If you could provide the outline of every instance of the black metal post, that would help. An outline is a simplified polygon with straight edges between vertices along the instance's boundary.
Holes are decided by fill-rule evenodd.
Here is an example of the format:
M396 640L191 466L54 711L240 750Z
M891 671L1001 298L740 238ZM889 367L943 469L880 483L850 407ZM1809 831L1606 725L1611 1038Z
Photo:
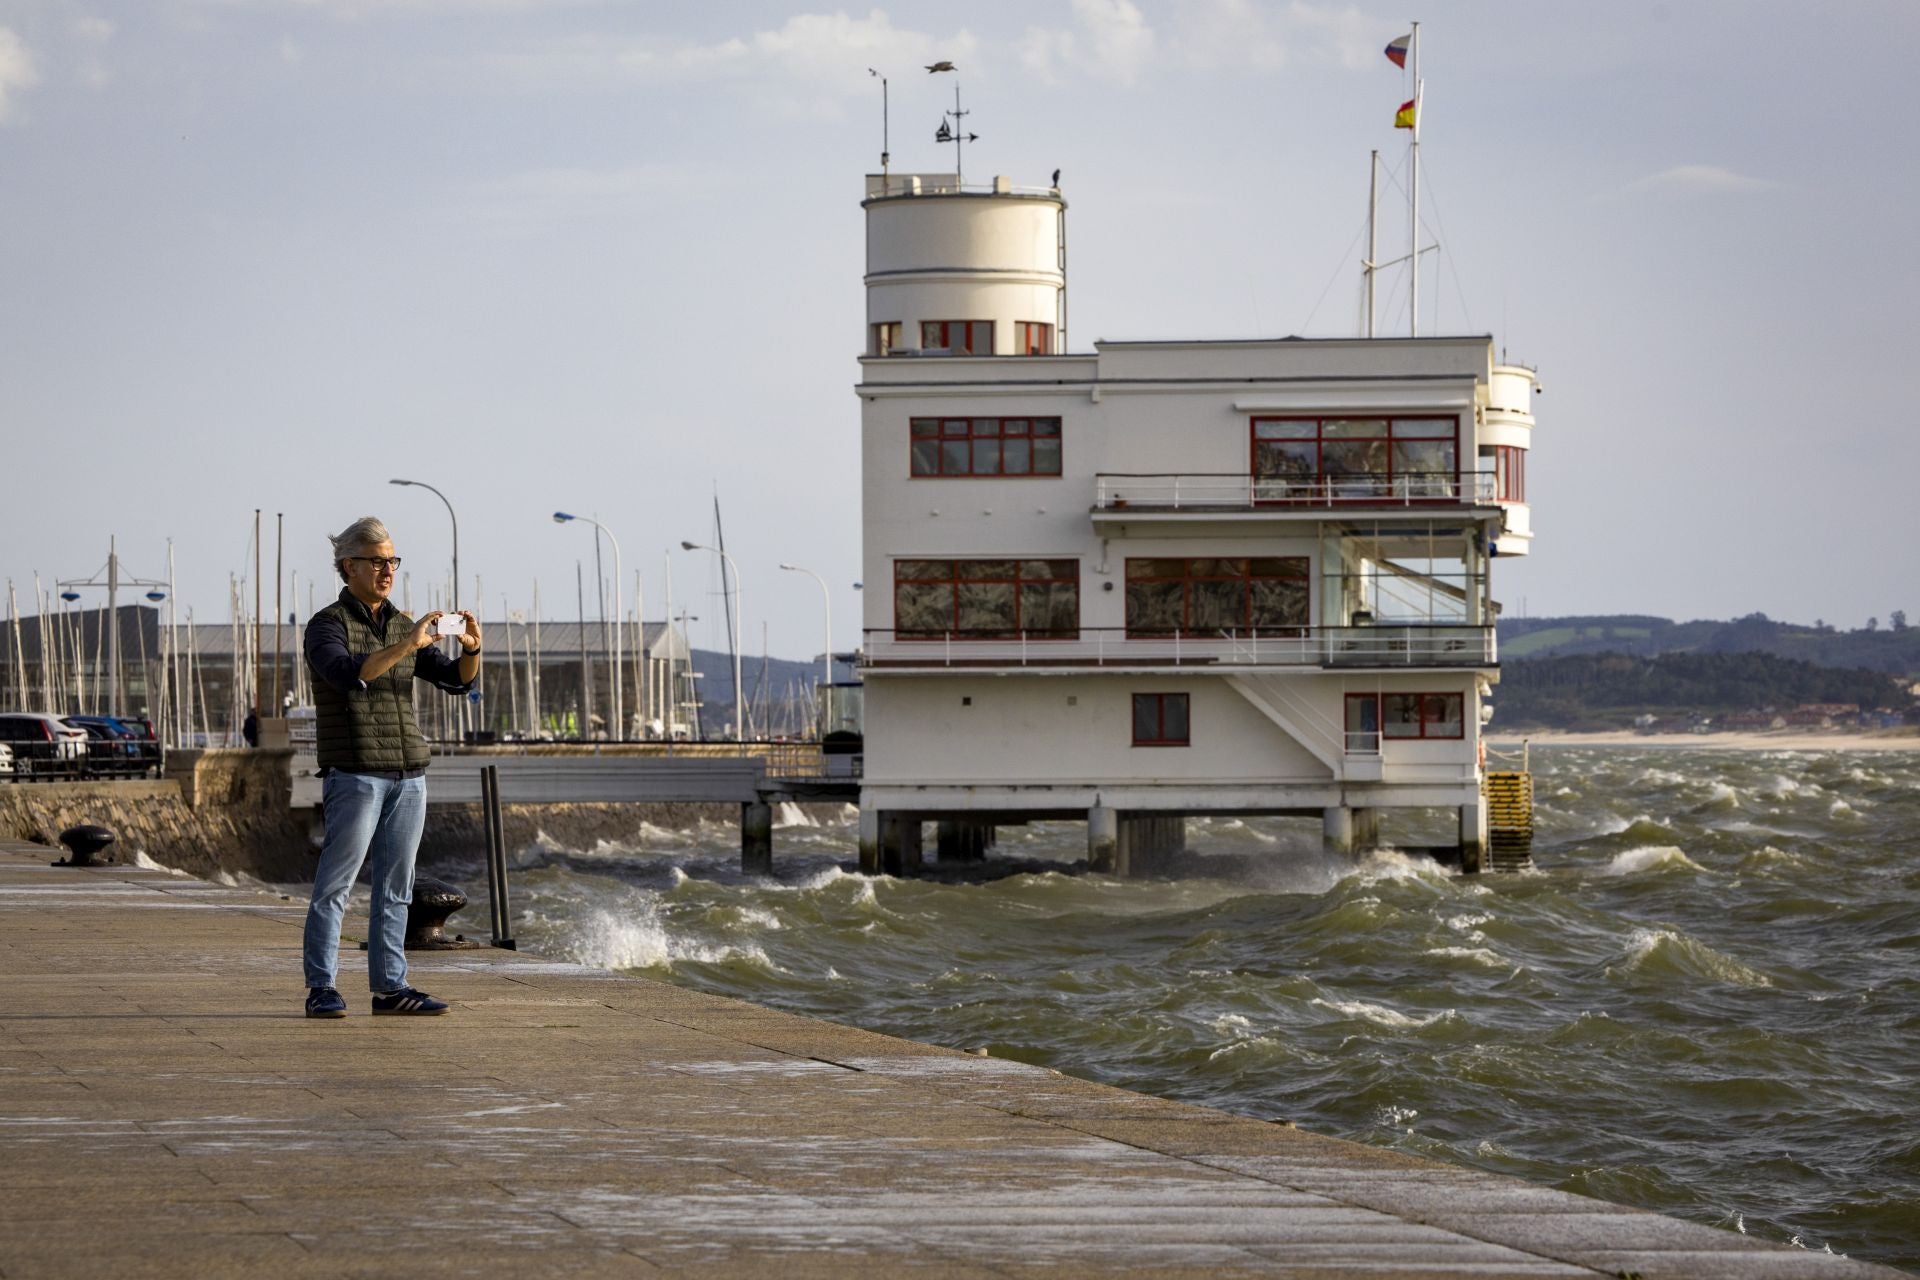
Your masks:
M510 917L504 835L497 766L487 765L481 768L482 798L486 830L489 895L493 946L504 949L518 950L510 932Z

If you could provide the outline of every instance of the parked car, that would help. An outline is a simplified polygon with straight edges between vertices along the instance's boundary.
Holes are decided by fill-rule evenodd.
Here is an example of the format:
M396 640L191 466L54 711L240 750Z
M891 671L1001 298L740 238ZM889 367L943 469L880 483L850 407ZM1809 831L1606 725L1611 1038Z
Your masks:
M88 752L89 772L100 774L139 774L160 763L159 747L152 735L149 722L110 715L70 714L62 717L68 724L81 728L89 734Z
M43 713L16 712L0 714L0 741L10 744L14 755L16 772L26 774L73 774L79 772L87 755L89 736L85 730L68 724L60 718Z

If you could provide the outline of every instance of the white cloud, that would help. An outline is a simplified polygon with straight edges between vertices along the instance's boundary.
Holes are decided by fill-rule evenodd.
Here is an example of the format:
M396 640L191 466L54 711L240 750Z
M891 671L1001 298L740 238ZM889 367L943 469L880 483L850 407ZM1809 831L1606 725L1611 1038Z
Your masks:
M40 78L32 58L24 44L10 28L0 27L0 123L8 119L17 95L37 84Z
M1124 85L1135 82L1154 52L1156 35L1138 8L1129 0L1071 0L1077 29L1029 27L1015 47L1025 69L1047 82L1058 82L1071 67Z
M1751 192L1769 189L1776 185L1769 181L1740 174L1720 166L1694 164L1675 166L1630 182L1620 189L1625 194L1644 192L1670 192L1682 194L1723 194Z

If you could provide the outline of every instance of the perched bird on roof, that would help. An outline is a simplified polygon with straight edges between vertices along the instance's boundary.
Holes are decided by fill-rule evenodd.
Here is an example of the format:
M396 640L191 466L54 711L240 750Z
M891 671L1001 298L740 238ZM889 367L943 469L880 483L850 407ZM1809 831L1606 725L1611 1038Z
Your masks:
M957 67L950 61L942 60L933 64L927 65L925 69L930 73L934 73L951 71L955 71Z

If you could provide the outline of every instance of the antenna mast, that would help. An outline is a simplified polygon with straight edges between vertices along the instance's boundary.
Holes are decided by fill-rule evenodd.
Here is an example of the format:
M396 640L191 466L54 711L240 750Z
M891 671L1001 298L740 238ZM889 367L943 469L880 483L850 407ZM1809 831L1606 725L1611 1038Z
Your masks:
M1417 337L1419 306L1419 221L1418 208L1420 124L1423 111L1423 86L1419 72L1419 22L1413 22L1411 32L1410 49L1415 90L1411 148L1411 163L1409 188L1410 210L1410 336Z
M955 107L952 111L943 113L943 121L935 135L935 141L942 143L951 141L956 147L956 188L964 187L963 143L978 141L979 135L964 131L963 118L973 113L962 109L960 87L956 81Z

